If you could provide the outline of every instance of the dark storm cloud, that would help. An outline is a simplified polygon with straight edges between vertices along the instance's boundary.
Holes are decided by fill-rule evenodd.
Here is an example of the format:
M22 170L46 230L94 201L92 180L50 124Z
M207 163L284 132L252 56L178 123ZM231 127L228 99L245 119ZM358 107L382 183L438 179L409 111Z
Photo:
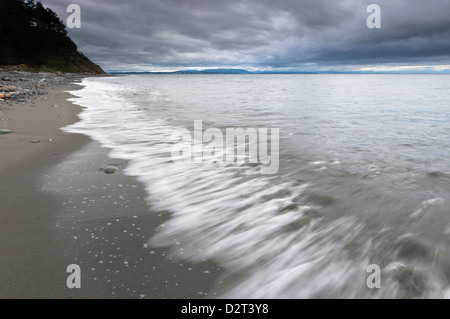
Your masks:
M144 66L150 69L166 69L194 67L212 67L297 68L303 69L386 63L409 63L450 64L450 24L448 14L450 10L450 0L423 1L419 0L341 0L329 1L307 0L229 0L225 1L205 0L137 0L126 2L115 0L43 0L43 4L55 10L64 21L67 17L66 8L71 2L80 5L82 12L82 29L71 29L69 33L85 54L108 70L119 69L133 69ZM366 9L370 3L378 3L382 10L382 29L368 29L366 25L367 14Z

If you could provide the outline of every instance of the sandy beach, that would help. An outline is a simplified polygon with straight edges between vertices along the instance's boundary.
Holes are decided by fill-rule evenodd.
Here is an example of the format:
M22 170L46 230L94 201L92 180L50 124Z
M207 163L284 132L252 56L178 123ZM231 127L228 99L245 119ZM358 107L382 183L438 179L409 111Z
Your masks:
M0 129L12 130L11 134L0 135L0 298L197 298L214 297L208 295L220 272L216 265L206 261L195 265L173 260L164 249L153 249L146 244L159 226L168 218L168 213L153 211L146 199L147 195L142 186L133 178L122 174L127 163L110 159L108 155L109 151L87 137L64 132L61 128L77 121L81 109L66 100L72 96L64 92L81 88L70 83L81 78L69 78L65 81L45 87L46 94L33 101L0 103ZM69 289L66 284L67 266L75 263L81 267L81 289ZM119 169L115 174L106 174L100 169L110 164L116 165Z

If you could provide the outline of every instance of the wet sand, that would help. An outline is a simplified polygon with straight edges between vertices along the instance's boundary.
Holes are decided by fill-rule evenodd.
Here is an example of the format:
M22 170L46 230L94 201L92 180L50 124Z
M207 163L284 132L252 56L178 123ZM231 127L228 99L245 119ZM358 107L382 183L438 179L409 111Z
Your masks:
M110 159L108 150L84 136L65 132L59 129L76 121L80 108L65 100L71 96L63 91L78 89L78 85L66 84L49 88L46 99L7 106L0 103L0 128L13 130L14 134L0 135L0 298L214 298L209 293L221 272L215 264L206 261L193 265L182 261L172 260L165 249L153 249L146 244L157 229L168 217L168 213L154 211L146 199L147 195L142 185L133 178L122 174L127 163ZM65 283L69 274L66 270L69 264L78 264L81 269L81 289L69 289ZM115 164L120 169L114 174L106 174L99 169L109 164Z

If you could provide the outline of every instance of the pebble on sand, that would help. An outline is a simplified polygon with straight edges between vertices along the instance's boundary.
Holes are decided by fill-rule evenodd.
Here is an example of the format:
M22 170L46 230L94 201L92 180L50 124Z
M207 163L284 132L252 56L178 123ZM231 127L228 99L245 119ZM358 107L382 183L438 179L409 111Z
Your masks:
M32 140L31 143L36 144L41 142L38 140Z
M106 174L113 174L117 172L118 171L118 167L111 165L109 165L105 167L101 170Z
M1 135L13 133L14 132L8 129L0 129L0 133Z

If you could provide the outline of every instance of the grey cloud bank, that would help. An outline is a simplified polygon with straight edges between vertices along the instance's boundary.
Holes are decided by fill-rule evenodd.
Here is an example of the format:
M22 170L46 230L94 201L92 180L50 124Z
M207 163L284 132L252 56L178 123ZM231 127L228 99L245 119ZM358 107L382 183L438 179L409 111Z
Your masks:
M348 0L325 1L309 0L283 0L279 1L259 0L230 0L226 1L204 0L137 0L126 2L115 0L43 0L43 4L55 10L64 21L69 14L66 9L72 2L81 6L82 28L69 30L69 34L83 52L108 71L150 71L220 67L314 71L319 70L401 70L410 69L438 71L450 70L450 0L396 0L370 1ZM382 29L367 29L366 20L369 15L365 10L372 2L381 6Z

